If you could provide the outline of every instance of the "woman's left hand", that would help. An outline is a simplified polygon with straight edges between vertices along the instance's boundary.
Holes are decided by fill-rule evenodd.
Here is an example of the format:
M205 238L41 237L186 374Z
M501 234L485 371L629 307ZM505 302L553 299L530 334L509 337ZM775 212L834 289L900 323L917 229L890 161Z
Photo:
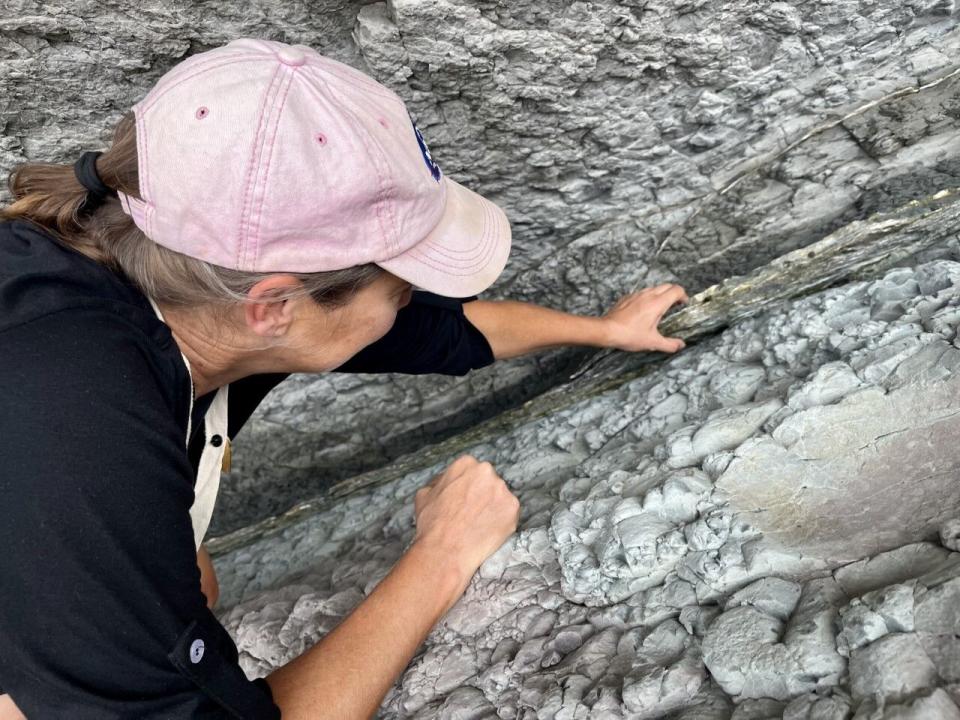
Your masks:
M685 347L684 341L678 338L666 338L658 330L658 325L665 313L676 304L688 302L688 296L681 286L674 284L663 284L623 296L603 317L609 347L627 351L658 351L673 353Z

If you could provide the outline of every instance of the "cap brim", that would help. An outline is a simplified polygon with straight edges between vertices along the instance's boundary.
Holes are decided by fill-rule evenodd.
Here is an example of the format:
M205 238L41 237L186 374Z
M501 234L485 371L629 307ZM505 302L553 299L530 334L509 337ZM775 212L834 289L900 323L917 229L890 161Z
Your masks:
M424 290L448 297L465 297L475 295L489 287L503 271L509 255L511 244L511 229L505 213L496 205L445 176L440 181L446 183L446 202L444 212L438 224L421 242L399 255L376 264L397 276Z

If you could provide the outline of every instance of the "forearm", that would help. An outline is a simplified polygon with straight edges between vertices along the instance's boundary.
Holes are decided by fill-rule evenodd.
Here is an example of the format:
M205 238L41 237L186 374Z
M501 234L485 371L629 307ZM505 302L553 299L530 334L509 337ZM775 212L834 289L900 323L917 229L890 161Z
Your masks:
M477 300L463 304L464 312L468 320L484 334L491 346L495 359L500 360L554 347L569 345L581 345L597 347L608 347L608 339L606 326L599 317L578 316L528 303L513 301L483 301Z
M201 576L201 590L207 600L207 606L212 609L218 600L219 592L218 582L212 560L205 546L202 543L198 550L197 557L198 565Z
M452 562L450 554L418 540L367 598L333 631L314 647L267 677L275 702L281 709L284 720L331 718L346 720L370 717L375 713L387 691L436 623L462 593L468 580Z

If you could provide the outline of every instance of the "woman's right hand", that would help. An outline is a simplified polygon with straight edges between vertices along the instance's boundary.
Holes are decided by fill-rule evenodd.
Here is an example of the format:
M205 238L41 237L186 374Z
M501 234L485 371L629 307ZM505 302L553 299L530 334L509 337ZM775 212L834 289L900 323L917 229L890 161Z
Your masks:
M481 462L468 454L458 458L442 473L417 491L415 498L416 533L414 542L429 545L434 551L439 550L459 568L461 584L464 589L483 561L497 550L516 529L519 517L519 501L489 462Z
M266 676L275 702L281 709L284 720L311 720L315 718L364 718L373 716L384 695L440 618L458 601L479 565L517 529L519 502L490 464L463 455L418 492L415 497L416 533L413 544L365 600L315 647Z

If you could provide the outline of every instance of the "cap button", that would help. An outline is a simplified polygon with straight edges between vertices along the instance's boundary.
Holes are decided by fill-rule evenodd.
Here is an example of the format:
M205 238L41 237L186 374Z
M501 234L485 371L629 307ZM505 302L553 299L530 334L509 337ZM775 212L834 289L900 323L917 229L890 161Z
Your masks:
M277 51L277 58L283 63L290 66L302 66L306 61L306 55L303 50L291 46L282 48Z

